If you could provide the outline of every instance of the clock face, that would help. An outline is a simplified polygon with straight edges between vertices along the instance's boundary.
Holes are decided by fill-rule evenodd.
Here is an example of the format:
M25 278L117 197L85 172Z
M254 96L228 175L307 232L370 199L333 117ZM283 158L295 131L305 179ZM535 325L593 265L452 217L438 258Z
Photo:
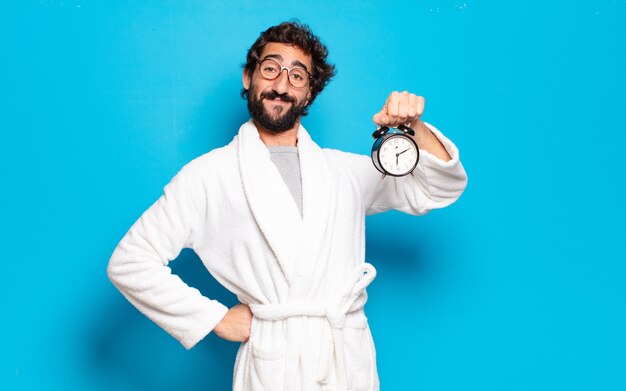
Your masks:
M418 161L419 155L415 142L407 136L403 135L393 135L385 139L380 146L378 153L378 158L381 166L388 174L395 176L401 176L406 175L414 169Z

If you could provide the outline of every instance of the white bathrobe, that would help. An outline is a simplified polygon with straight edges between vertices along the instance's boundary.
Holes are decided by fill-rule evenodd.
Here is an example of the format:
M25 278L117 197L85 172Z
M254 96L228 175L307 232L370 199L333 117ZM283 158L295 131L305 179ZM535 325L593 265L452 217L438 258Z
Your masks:
M225 315L227 308L220 303L203 296L172 273L168 265L186 247L193 249L216 280L236 295L241 302L249 305L254 314L249 341L240 345L235 366L233 390L352 390L379 390L374 346L363 307L367 299L365 288L375 277L376 270L365 261L365 215L393 209L417 215L454 203L466 186L466 176L456 146L432 126L428 125L453 158L445 163L422 149L419 164L412 174L401 178L381 177L369 157L318 147L301 125L298 134L298 147L302 180L303 210L301 214L253 123L249 121L243 125L231 143L199 157L185 166L165 188L163 196L144 213L128 232L115 250L108 267L109 278L130 302L189 349L208 334Z

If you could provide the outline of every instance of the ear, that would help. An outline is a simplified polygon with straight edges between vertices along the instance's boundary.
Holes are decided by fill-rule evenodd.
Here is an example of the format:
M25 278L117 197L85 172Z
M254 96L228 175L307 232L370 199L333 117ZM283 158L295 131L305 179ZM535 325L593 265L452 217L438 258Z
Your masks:
M246 69L244 69L242 75L242 83L245 90L249 90L250 85L251 81L250 75L248 73Z

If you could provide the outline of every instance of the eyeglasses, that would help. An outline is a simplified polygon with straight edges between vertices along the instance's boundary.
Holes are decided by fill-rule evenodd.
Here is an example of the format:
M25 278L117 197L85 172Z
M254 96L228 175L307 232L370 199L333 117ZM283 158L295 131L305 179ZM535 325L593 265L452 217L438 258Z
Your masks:
M312 77L306 69L298 66L290 68L282 66L277 62L271 59L267 59L258 62L260 69L260 73L262 77L268 80L273 80L280 76L283 70L287 70L289 83L296 88L301 88L307 85Z

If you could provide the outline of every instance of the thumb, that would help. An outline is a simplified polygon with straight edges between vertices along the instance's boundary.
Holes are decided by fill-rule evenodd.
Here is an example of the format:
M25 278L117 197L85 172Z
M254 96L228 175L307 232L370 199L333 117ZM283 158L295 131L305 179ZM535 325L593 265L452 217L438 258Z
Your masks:
M389 118L387 114L387 105L385 104L379 112L373 115L372 119L375 124L380 125L385 125L389 123Z

